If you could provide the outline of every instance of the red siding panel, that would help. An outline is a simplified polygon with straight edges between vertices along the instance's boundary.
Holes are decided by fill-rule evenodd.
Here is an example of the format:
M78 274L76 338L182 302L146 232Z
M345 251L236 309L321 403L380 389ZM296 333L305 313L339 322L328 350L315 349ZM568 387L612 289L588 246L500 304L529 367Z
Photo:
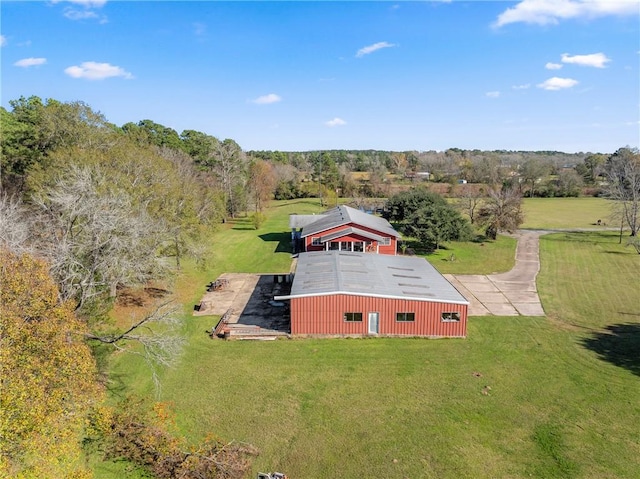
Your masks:
M315 296L291 299L291 334L296 335L368 335L368 312L379 312L379 334L397 336L454 337L466 337L467 305L398 299L390 299L340 294L325 296ZM398 322L395 315L399 312L415 312L415 322ZM347 322L343 320L345 312L362 312L363 322ZM444 312L459 312L460 322L443 322L440 314Z
M325 250L325 246L312 246L312 240L313 238L327 235L337 231L343 230L349 226L353 226L378 235L385 236L383 233L354 223L348 225L344 225L334 228L328 229L312 236L305 237L305 251L309 252L316 251L321 251ZM391 241L389 245L378 245L377 241L373 241L374 247L373 253L377 251L380 254L384 254L395 255L397 251L397 238L393 237L390 237ZM371 241L371 240L360 236L356 234L351 234L336 239L336 241L348 241L352 242L357 241Z

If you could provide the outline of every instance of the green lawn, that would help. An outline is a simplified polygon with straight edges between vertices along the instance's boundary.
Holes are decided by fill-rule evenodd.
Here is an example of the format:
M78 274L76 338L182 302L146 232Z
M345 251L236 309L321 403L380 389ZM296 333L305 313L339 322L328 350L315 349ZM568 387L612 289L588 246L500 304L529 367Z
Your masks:
M596 228L598 219L610 226L614 227L619 226L619 222L613 222L610 218L611 214L612 202L603 198L587 197L579 198L527 198L523 199L524 222L521 227L528 229L556 229L579 228Z
M636 478L640 465L640 400L640 298L637 275L640 255L618 244L614 233L555 234L541 239L542 268L538 284L547 318L511 317L471 317L466 340L391 339L293 340L254 342L211 340L204 332L211 327L211 318L184 316L184 333L189 342L177 367L163 372L159 399L174 403L180 430L195 442L211 432L225 439L252 442L261 452L254 462L254 472L279 470L296 479L381 477L398 478ZM288 253L278 251L284 241L268 235L288 230L284 218L290 211L313 212L316 204L292 202L276 206L268 215L271 221L256 233L240 221L211 237L217 259L206 273L186 274L183 283L189 278L213 277L228 268L234 271L268 271L287 266ZM152 396L154 391L144 364L133 358L122 358L113 366L113 385ZM470 255L476 264L490 270L495 254L486 246L473 245ZM121 465L108 463L97 469L97 478L120 478ZM464 246L455 254L461 264L465 262ZM459 261L436 261L450 266Z
M499 236L496 241L488 240L481 242L457 242L446 243L446 248L437 250L425 256L442 274L491 274L509 271L515 264L515 249L517 242L515 238L508 236Z

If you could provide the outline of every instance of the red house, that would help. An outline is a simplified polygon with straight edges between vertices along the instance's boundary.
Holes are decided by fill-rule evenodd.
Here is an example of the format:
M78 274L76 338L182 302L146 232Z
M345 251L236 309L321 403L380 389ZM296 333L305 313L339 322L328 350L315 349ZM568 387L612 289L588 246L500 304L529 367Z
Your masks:
M278 301L290 300L291 335L307 336L365 336L370 335L440 337L466 337L468 301L430 264L424 258L386 255L375 255L351 251L324 251L320 252L301 253L298 257L290 295L274 297Z
M343 205L334 208L320 215L290 215L290 225L292 229L292 241L294 245L294 252L329 251L342 251L367 252L391 255L395 255L397 251L397 243L400 236L386 219Z

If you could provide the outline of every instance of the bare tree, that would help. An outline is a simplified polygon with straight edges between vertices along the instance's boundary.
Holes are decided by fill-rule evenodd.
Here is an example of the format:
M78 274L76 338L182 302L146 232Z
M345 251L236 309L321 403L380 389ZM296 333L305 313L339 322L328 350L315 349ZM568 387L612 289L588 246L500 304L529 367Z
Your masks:
M246 156L238 144L234 140L226 139L222 142L217 143L214 153L213 166L213 171L219 178L222 183L223 188L227 205L227 211L232 218L237 214L238 198L234 197L239 192L238 185L244 179L246 166Z
M14 196L10 196L0 193L0 247L8 250L14 253L19 254L31 252L31 244L33 228L31 226L32 221L26 209L20 200Z
M495 189L490 189L485 203L478 212L477 219L478 223L484 225L486 229L486 236L495 240L499 231L505 231L512 232L516 230L524 220L523 214L521 208L522 198L520 192L513 188L503 188L499 190Z
M640 228L640 154L637 149L625 148L621 148L608 158L606 165L606 171L608 180L608 184L606 188L607 197L615 201L614 206L615 211L630 228L630 236L636 237Z
M41 235L38 248L50 262L52 274L59 284L61 300L73 299L76 303L76 309L81 309L89 300L105 294L115 298L117 285L141 284L160 275L166 270L156 254L162 237L159 233L159 226L153 222L141 206L135 206L126 192L114 188L98 167L81 167L73 165L51 185L32 198L41 213L37 228Z
M125 330L102 334L96 332L86 333L84 339L110 345L115 349L139 355L144 359L151 371L157 392L160 386L158 374L159 368L173 366L183 348L184 338L178 333L181 323L178 317L178 309L172 302L168 301L160 304L140 318L132 318L131 324Z
M458 208L468 215L471 224L475 224L476 220L477 210L481 207L485 194L484 187L476 184L464 184L462 185L457 185L454 191Z

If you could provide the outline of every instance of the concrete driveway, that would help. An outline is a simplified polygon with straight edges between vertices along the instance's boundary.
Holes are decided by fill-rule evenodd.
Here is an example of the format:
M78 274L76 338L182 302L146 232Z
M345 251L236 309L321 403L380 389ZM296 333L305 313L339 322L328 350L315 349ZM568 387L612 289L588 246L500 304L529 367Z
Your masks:
M489 275L443 275L470 301L469 316L495 315L500 316L545 316L537 291L536 278L540 268L539 253L539 236L545 232L537 231L519 231L514 235L518 241L516 250L515 265L513 269L505 273Z

